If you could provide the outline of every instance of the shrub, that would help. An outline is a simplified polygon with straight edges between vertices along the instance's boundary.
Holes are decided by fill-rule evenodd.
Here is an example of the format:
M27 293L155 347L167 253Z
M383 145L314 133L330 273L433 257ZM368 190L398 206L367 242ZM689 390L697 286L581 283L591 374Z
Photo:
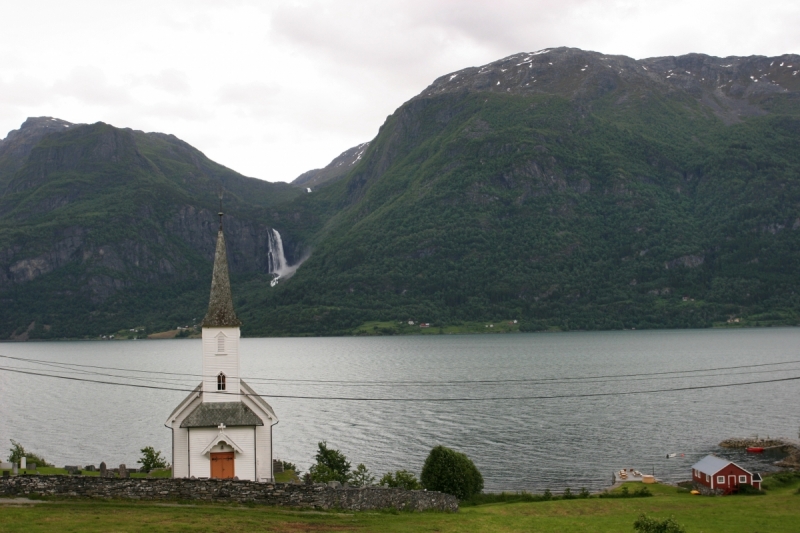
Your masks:
M761 490L757 489L749 484L741 484L738 486L738 490L737 494L742 495L765 495L766 493Z
M637 532L644 533L685 533L685 529L671 517L662 521L645 516L647 515L641 514L634 523L634 528Z
M631 493L627 486L623 486L619 492L611 492L605 491L598 496L601 498L628 498L645 497L649 497L653 496L646 486L640 488Z
M800 472L792 471L787 471L785 472L780 472L766 476L762 484L762 488L766 490L770 490L793 484L800 479Z
M136 462L142 465L141 471L147 473L154 469L161 468L165 468L168 466L160 451L156 452L152 446L148 446L141 449L142 457Z
M343 484L350 480L350 471L351 465L344 454L337 450L328 448L326 440L318 443L318 450L315 456L316 463L310 468L309 473L313 482L322 482L337 481Z
M466 499L481 492L484 485L482 476L471 460L464 454L442 446L436 446L430 452L424 464L421 474L422 485L429 490L439 491L454 495L461 500Z
M382 486L386 486L392 488L400 488L408 490L418 490L423 488L413 473L403 470L398 470L393 475L390 471L382 477L378 483Z
M296 472L294 473L299 475L301 471L295 464L288 461L281 461L283 468L284 471L291 471L289 470Z
M54 466L47 462L43 457L31 452L27 452L21 444L11 438L12 447L10 450L11 454L7 457L9 462L19 464L22 457L26 457L28 463L35 463L39 466Z
M375 481L375 477L371 473L365 466L364 464L359 464L350 476L350 484L356 487L362 487L369 486L373 485Z

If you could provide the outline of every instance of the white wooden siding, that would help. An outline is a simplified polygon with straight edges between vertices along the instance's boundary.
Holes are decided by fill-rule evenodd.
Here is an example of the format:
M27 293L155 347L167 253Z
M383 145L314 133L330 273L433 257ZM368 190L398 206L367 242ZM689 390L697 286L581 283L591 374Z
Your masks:
M179 428L182 422L198 406L202 403L202 393L193 392L187 396L171 418L167 421L166 425L172 428L173 432L172 455L173 477L177 478L184 477L189 477L187 429L183 428Z
M225 429L225 433L242 449L243 453L234 453L234 475L241 480L255 480L255 461L254 432L252 427L233 427ZM190 475L198 478L205 477L210 477L210 455L201 453L219 433L218 428L193 428L189 431L190 441Z
M238 401L240 389L239 381L240 377L239 348L240 328L202 328L203 354L203 402L225 402ZM217 390L217 378L220 372L224 373L226 377L226 389L224 394ZM221 332L225 337L225 353L218 353L219 342L218 336Z
M173 428L173 449L172 466L173 470L172 476L175 478L182 478L189 477L188 466L188 452L187 448L188 438L188 433L187 429L177 426Z
M257 467L258 471L257 479L260 481L273 481L272 461L271 427L268 420L264 420L265 426L257 426L256 433Z

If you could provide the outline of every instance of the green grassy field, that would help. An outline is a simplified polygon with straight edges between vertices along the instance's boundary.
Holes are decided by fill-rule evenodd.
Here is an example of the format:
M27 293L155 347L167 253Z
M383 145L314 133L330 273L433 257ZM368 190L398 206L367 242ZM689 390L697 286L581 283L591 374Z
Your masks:
M797 492L800 480L795 481L770 490L766 496L697 497L670 486L649 486L654 497L606 499L596 498L525 503L493 504L462 508L458 513L325 512L292 510L252 506L161 504L138 502L102 502L66 500L47 501L34 505L0 505L0 532L89 531L218 531L233 532L266 531L319 531L460 532L465 531L488 532L610 532L633 531L633 521L642 513L661 519L672 516L689 532L796 532L800 523L800 496ZM634 491L641 484L629 483L630 491Z

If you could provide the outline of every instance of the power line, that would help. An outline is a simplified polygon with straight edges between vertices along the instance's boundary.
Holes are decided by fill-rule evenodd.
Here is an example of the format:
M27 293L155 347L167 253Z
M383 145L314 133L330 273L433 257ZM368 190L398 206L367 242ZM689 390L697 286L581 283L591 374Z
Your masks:
M800 380L800 376L767 380L722 384L702 385L674 388L637 391L618 391L612 392L552 395L471 398L378 398L335 396L274 395L237 393L241 396L255 396L263 398L270 398L316 400L355 401L382 402L467 402L490 401L535 400L581 398L615 396L624 396L708 389L733 387ZM149 385L112 382L66 376L61 376L21 370L12 368L0 367L0 371L5 371L38 376L90 383L170 391L191 393L196 389L180 389ZM230 391L221 394L233 395Z
M743 372L729 372L688 376L682 375L655 376L632 378L597 379L571 383L579 384L618 383L623 382L652 380L683 379L692 379L714 377L722 377L781 372L788 369L755 370ZM54 367L68 374L92 375L171 385L180 385L192 380L192 377L180 378L155 378L132 376L69 368L57 363L41 363L41 364ZM304 386L313 385L331 386L340 385L350 388L359 387L385 387L406 388L406 384L398 383L393 384L385 383L367 384L369 383L341 384L337 383L286 383L282 385L300 385ZM444 382L431 382L425 386L429 388L438 387L454 387L462 384L455 384ZM247 378L247 384L264 384L264 382ZM26 367L12 367L17 369L33 371L38 371L41 369ZM499 383L470 383L468 385L495 385ZM548 381L539 385L559 384L559 382ZM519 384L537 384L533 380ZM789 369L787 370L800 370L800 369Z
M521 378L486 380L409 381L395 380L380 380L370 381L348 380L319 380L292 378L279 378L239 377L253 383L259 382L268 383L276 382L285 383L333 384L352 385L378 385L382 384L399 385L439 385L462 384L497 383L520 383L524 382L537 383L568 381L580 381L593 379L616 378L625 378L651 376L663 376L673 374L684 374L783 365L800 363L800 360L778 362L697 369L644 373L565 377L539 378ZM192 374L120 368L57 362L0 355L0 358L10 359L48 365L58 365L70 367L93 368L105 370L113 370L148 374L181 376L185 378L196 377L202 378L203 374Z

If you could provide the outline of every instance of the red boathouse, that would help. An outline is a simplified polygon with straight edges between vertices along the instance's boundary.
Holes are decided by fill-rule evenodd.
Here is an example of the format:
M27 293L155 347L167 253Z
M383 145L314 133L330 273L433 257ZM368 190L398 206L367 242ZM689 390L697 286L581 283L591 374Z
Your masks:
M697 485L701 485L714 492L725 494L731 494L737 492L740 485L747 484L760 490L762 478L758 473L753 474L732 462L710 454L692 466L692 480Z

